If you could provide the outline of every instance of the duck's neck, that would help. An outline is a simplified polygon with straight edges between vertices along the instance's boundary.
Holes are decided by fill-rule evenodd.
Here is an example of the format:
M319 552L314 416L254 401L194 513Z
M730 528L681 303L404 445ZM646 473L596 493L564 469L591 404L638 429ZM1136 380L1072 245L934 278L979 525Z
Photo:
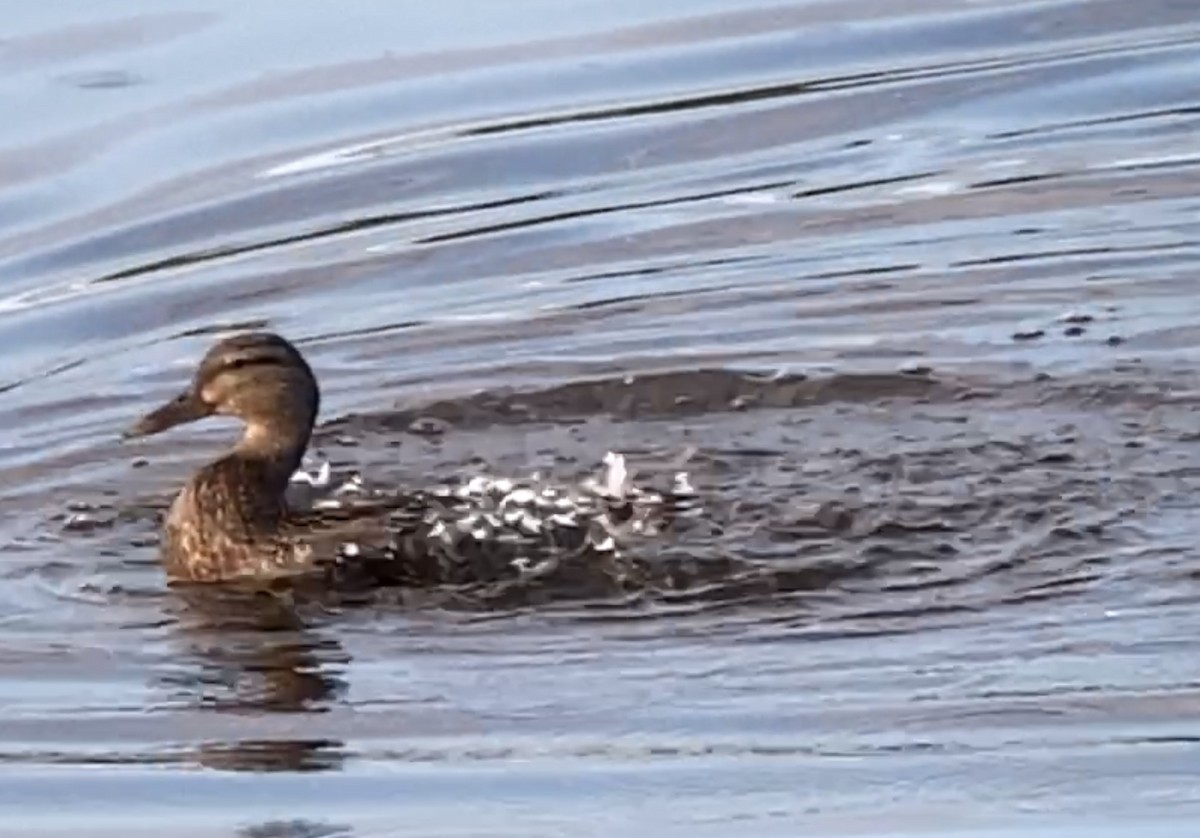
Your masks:
M257 463L271 493L282 495L291 477L300 465L310 437L309 426L300 427L294 424L257 422L247 424L242 437L235 448L234 454L245 461Z

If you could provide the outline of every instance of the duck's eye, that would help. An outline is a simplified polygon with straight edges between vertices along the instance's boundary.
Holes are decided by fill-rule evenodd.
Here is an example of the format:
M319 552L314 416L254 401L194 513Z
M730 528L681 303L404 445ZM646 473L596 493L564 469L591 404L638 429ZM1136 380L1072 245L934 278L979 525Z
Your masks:
M250 356L236 357L224 362L218 370L223 373L231 371L240 370L250 367L269 366L280 366L280 359L267 355L248 355Z
M243 357L234 359L226 363L224 367L225 370L236 370L245 368L250 366L275 365L279 362L276 359L268 357Z

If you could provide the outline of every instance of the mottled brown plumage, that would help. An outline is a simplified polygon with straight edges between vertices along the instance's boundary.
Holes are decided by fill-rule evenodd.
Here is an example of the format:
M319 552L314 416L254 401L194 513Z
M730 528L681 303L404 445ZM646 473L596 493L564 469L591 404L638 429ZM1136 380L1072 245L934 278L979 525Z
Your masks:
M319 407L319 388L309 365L289 341L270 333L248 333L220 341L206 354L189 387L173 400L141 418L125 435L131 437L158 433L176 425L216 414L236 416L246 423L241 439L231 452L200 469L175 498L164 524L162 552L168 575L176 580L215 581L242 577L269 578L307 572L314 568L313 548L287 532L287 508L283 498L290 478L301 462Z
M571 489L538 484L518 486L508 481L373 496L372 502L295 517L288 509L285 495L290 479L300 465L320 406L319 388L311 368L293 344L273 333L255 332L220 340L204 357L189 386L173 400L144 416L126 433L127 438L148 435L215 414L234 416L244 421L244 432L232 451L198 470L175 498L163 526L162 556L170 579L194 583L239 580L269 581L314 574L326 583L351 586L464 584L521 578L530 574L574 583L584 578L629 579L634 565L621 561L614 536L649 533L690 505L685 475L678 475L684 490L663 494L627 485L622 471L616 490L593 482Z

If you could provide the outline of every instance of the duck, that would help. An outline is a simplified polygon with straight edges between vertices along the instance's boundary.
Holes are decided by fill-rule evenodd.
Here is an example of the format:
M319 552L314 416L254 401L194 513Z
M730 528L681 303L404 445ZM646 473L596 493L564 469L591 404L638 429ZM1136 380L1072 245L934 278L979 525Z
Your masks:
M425 487L373 492L370 501L297 509L289 501L289 487L300 477L321 406L321 391L312 368L296 345L275 332L254 330L218 339L206 352L187 385L174 398L140 416L122 435L128 442L212 416L234 417L241 422L241 434L230 450L198 469L174 496L162 521L159 551L170 583L276 582L314 577L329 585L428 587L595 573L612 579L631 577L637 564L628 560L625 548L631 537L661 534L676 518L697 514L696 497L685 472L676 472L671 489L659 490L632 482L621 455L607 454L604 473L572 484L550 483L536 476L520 479L479 476Z

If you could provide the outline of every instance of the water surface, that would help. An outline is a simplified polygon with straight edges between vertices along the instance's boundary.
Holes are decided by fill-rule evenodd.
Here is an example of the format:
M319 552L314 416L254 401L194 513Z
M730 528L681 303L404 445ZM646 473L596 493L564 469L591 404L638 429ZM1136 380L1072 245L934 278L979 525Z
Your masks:
M129 0L100 6L19 4L8 12L0 53L7 128L0 143L0 489L7 513L0 531L0 816L5 834L246 836L597 835L636 829L669 835L1181 835L1200 810L1196 737L1196 402L1200 26L1188 2L739 2L479 2L250 5L209 0L170 8ZM321 454L382 481L416 484L475 469L579 475L615 449L648 468L692 451L688 466L718 525L663 548L692 581L622 599L469 610L397 604L296 612L197 605L167 590L156 560L156 509L234 430L219 420L130 446L117 436L138 413L174 392L217 334L251 326L280 330L302 346L323 382ZM412 432L430 417L450 422L438 438Z

